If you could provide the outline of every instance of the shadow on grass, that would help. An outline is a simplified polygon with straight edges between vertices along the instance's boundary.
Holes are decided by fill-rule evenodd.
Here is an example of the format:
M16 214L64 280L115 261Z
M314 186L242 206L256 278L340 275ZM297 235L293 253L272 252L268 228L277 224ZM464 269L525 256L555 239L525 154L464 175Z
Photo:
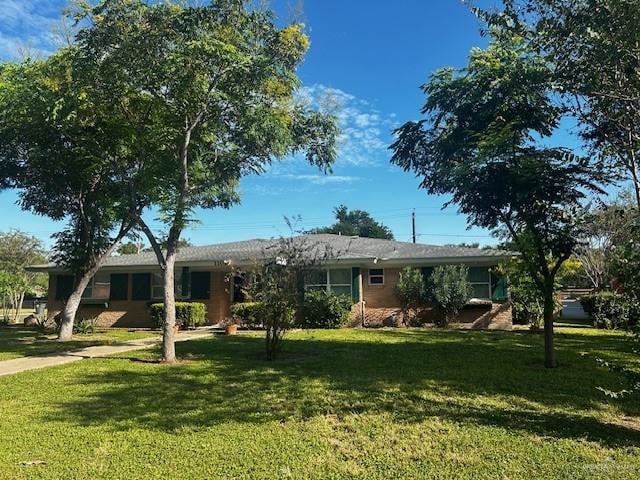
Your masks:
M102 343L100 340L94 339L81 340L75 339L69 342L61 343L51 336L46 336L33 329L9 328L0 328L0 353L8 353L7 359L12 358L30 356L48 355L68 351L78 350L87 347L98 345Z
M263 340L257 337L239 336L187 342L178 346L183 362L172 366L150 364L145 358L127 357L138 361L123 365L122 358L99 359L96 369L77 378L78 383L89 387L86 395L70 399L59 405L52 420L71 422L84 425L105 424L115 429L144 428L166 431L188 428L197 430L230 421L252 423L309 419L318 415L390 414L395 422L414 423L437 417L465 424L487 425L559 438L587 439L609 446L640 446L640 432L620 425L606 423L599 418L605 399L596 386L611 386L612 374L597 367L594 361L581 353L585 349L615 356L622 339L558 335L557 350L563 366L554 370L545 370L540 364L542 341L540 337L485 332L388 331L314 334L287 339L282 356L275 363L263 360ZM615 404L622 415L639 416L640 407L630 399Z

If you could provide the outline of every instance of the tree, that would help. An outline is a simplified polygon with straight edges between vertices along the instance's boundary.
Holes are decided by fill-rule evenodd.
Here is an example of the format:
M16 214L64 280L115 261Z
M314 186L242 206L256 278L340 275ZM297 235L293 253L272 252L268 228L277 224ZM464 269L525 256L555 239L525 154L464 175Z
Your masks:
M420 310L427 302L427 288L426 283L421 271L419 269L407 266L400 272L398 280L395 287L396 293L401 303L405 324L409 324L411 320L417 316Z
M46 254L41 241L35 237L19 231L15 230L0 234L0 271L6 274L11 280L6 283L5 294L13 308L12 321L16 322L20 313L25 295L29 293L41 293L46 290L46 274L25 271L27 266L46 262Z
M260 173L272 160L297 151L305 151L308 162L326 171L335 158L336 123L334 118L295 104L292 96L299 83L295 70L310 43L300 24L277 28L271 11L248 8L246 0L220 0L209 5L195 7L167 2L148 4L139 0L114 0L101 2L95 7L86 6L80 19L85 26L77 33L80 45L93 61L100 64L99 77L106 93L130 92L138 101L116 105L130 132L153 152L154 190L153 202L160 208L160 217L168 229L166 249L162 249L159 238L143 220L138 224L149 241L163 273L165 313L163 337L163 361L175 362L174 332L175 314L174 268L181 234L196 208L229 207L239 200L236 190L240 178L247 173ZM139 129L129 126L128 116L147 119Z
M128 241L130 242L122 243L116 250L117 255L124 255L139 254L145 250L143 246L142 242Z
M472 289L468 277L468 267L461 265L447 265L435 267L430 279L430 294L435 304L438 315L436 322L439 326L447 326L457 315L471 298Z
M75 275L74 288L63 309L59 340L64 341L71 339L75 316L84 290L95 273L136 223L148 199L142 192L147 184L140 181L144 168L144 157L138 154L147 146L139 141L131 142L131 134L124 129L125 121L114 106L123 101L123 92L106 94L97 87L99 63L91 60L77 44L58 51L42 62L27 60L20 64L0 64L0 172L3 186L19 189L21 207L57 221L67 221L66 227L55 235L53 260Z
M324 233L335 234L339 234L347 236L356 236L372 238L378 238L392 240L394 237L392 231L386 226L374 220L368 212L361 210L355 210L349 211L346 206L341 205L333 209L337 222L330 226L312 229L306 232L312 234L320 234Z
M571 255L582 234L577 215L587 193L600 191L596 182L606 178L587 161L562 148L546 146L541 140L549 138L558 126L561 110L552 102L551 91L552 73L544 59L536 54L524 38L493 27L490 31L490 45L485 49L472 49L467 66L461 69L446 68L436 71L423 89L428 98L422 111L428 118L415 122L408 122L397 130L392 162L404 169L413 171L423 179L421 185L429 194L448 194L463 214L467 215L469 224L495 230L515 243L543 299L545 338L545 366L556 367L553 346L554 284L559 269Z
M294 235L287 237L281 237L276 244L265 251L263 256L269 259L245 275L248 290L252 299L260 304L260 313L263 325L266 331L266 354L268 360L274 360L280 351L284 334L296 325L303 325L304 303L304 279L325 263L333 253L325 246Z
M572 0L505 0L506 14L496 14L491 17L497 21L510 19L510 27L519 27L528 22L533 33L536 47L552 65L556 92L565 100L568 108L578 121L582 136L592 148L592 154L599 156L615 169L626 171L626 176L633 186L636 205L640 208L640 160L637 155L640 150L640 83L637 72L639 67L640 49L637 33L637 26L640 21L640 4L635 0L588 0L577 2Z

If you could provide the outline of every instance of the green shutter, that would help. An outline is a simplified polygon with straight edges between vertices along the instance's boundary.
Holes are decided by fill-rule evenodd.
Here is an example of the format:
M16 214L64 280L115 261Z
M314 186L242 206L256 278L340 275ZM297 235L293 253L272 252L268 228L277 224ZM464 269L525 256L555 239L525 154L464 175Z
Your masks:
M132 300L150 300L151 296L151 273L133 273L132 276Z
M507 277L503 275L499 275L491 271L492 293L492 301L506 301L508 298L508 281Z
M360 267L352 267L352 302L356 303L360 301Z
M190 277L191 287L191 294L190 298L193 300L206 300L210 298L211 281L211 276L210 272L191 272Z
M63 301L67 300L73 291L74 277L73 275L56 275L56 284L55 299L58 301Z
M129 274L111 274L110 279L110 300L115 300L124 301L128 300L128 290Z

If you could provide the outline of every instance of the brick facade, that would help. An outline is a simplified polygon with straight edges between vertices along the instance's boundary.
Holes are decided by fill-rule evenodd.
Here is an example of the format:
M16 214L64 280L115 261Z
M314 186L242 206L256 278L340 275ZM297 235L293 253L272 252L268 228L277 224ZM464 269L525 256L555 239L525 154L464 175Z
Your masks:
M131 275L129 275L128 290L128 300L118 301L107 301L108 307L104 308L104 305L81 303L77 315L77 319L95 318L97 326L104 327L148 328L154 326L150 314L149 305L161 300L132 300L132 286ZM220 322L229 316L229 309L231 302L229 287L225 271L211 271L211 292L208 300L198 300L198 302L205 303L207 311L207 323L212 325ZM57 276L50 273L48 291L48 315L51 319L60 312L64 303L55 299Z
M393 325L394 321L402 321L400 302L395 290L401 268L384 268L384 284L369 284L369 268L362 268L361 297L364 303L356 303L352 309L352 326L361 325L364 313L364 326L373 326ZM76 318L96 318L98 327L111 327L147 328L153 326L148 305L160 300L146 300L136 301L132 300L132 281L129 273L128 290L128 301L108 301L108 308L100 305L81 304ZM512 329L511 308L509 302L467 306L460 314L455 323L464 328ZM230 316L231 295L227 272L213 269L210 273L210 292L209 299L196 301L205 303L207 311L207 323L213 325L221 322ZM57 275L51 274L49 278L48 312L50 316L54 316L62 310L63 303L55 300L56 284ZM429 317L431 312L427 310L424 314L424 320L428 323L432 321Z

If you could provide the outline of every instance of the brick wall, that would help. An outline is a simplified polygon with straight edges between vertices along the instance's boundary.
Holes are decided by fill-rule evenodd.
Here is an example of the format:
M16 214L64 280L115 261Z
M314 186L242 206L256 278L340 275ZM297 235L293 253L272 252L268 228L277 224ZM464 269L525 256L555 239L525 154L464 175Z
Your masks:
M108 301L108 308L98 305L81 304L77 314L77 319L90 318L96 318L97 326L104 327L148 328L153 326L148 306L157 300L143 300L139 301L128 300L124 301ZM207 324L217 324L229 316L230 302L230 294L225 272L217 271L211 271L211 292L209 300L199 300L205 304L207 309ZM55 300L56 284L56 275L50 274L49 278L48 297L48 315L51 319L63 309L63 303ZM132 283L130 277L129 284L128 299L132 298Z
M362 297L366 304L366 308L383 308L400 307L400 302L395 292L395 286L399 278L400 268L384 268L384 285L369 285L369 269L363 267L362 272L363 295Z

